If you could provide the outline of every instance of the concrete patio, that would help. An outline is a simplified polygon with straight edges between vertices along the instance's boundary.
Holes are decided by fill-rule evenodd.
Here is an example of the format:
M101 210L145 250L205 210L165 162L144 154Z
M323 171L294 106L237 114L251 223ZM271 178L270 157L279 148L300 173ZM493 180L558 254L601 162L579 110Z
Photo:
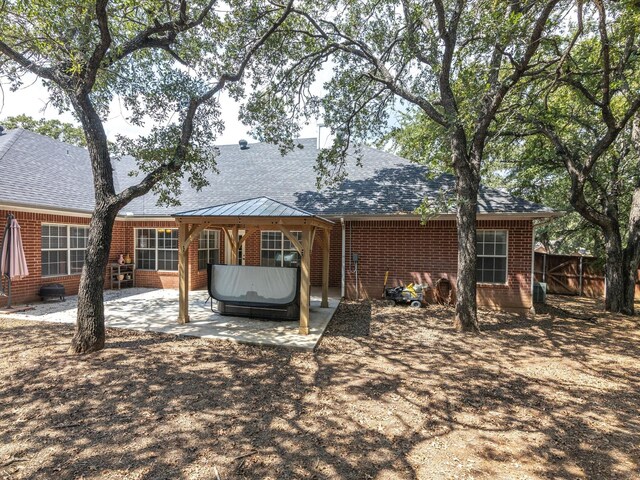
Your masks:
M225 340L254 345L274 346L306 351L314 350L340 302L339 290L329 290L329 308L320 308L321 294L320 289L312 289L310 310L309 335L298 334L299 323L295 321L272 321L229 316L223 316L211 310L207 291L190 291L189 302L190 324L178 324L178 290L134 288L120 290L108 290L104 292L106 323L107 327L156 332L177 335ZM63 302L33 302L31 310L1 315L8 318L75 324L77 309L77 296L70 296Z

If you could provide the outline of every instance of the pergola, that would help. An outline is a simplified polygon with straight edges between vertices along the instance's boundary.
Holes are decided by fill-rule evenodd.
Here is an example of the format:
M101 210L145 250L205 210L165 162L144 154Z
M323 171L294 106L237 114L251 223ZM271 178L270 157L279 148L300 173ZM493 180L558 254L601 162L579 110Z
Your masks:
M188 250L190 244L198 239L201 232L206 229L215 228L222 230L227 238L231 247L231 264L237 264L239 247L252 235L262 230L280 230L300 254L300 307L299 334L309 334L309 321L311 253L315 237L319 234L323 251L322 270L322 298L321 307L328 308L329 260L330 232L333 222L297 208L278 202L267 197L260 197L241 201L174 214L179 227L179 262L178 266L179 282L179 323L189 323L188 301L189 297L189 273ZM302 237L299 241L291 232L302 231ZM239 229L244 229L245 233L241 240L237 240Z

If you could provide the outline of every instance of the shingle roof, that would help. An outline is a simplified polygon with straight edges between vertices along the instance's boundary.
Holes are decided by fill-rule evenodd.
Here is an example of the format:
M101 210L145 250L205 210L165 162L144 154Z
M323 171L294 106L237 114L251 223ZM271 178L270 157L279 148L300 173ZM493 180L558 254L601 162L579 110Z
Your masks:
M182 180L181 207L156 206L156 196L150 193L133 201L122 210L138 216L168 216L179 210L185 211L201 209L205 205L218 205L240 201L250 197L267 197L280 203L318 215L329 216L355 215L370 216L410 214L419 206L425 197L439 206L441 198L453 198L455 178L446 174L432 180L427 179L428 169L387 152L365 147L362 153L362 168L352 158L346 166L347 178L338 186L317 191L315 166L318 153L315 139L299 139L293 151L282 157L277 146L263 143L250 144L248 149L242 151L237 144L220 146L217 164L218 173L211 171L206 174L210 184L199 191L190 188L186 179ZM0 136L0 203L21 204L69 210L91 211L94 204L92 174L87 151L32 132L17 129ZM552 210L495 189L481 188L479 202L479 213L524 213L548 215ZM135 160L129 156L113 160L116 189L125 188L137 180L128 174L135 169Z
M314 215L306 211L289 206L266 197L259 197L250 199L183 212L172 215L178 217L199 216L239 217L314 217Z

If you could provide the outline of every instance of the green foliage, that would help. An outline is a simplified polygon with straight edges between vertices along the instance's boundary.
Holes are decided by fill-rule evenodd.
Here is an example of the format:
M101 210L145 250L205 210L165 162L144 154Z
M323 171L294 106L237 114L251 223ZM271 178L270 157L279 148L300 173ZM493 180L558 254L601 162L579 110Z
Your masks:
M452 25L456 16L460 17L450 68L443 50L438 24L437 2L406 1L333 1L329 2L304 1L297 4L298 16L289 23L287 42L282 44L282 68L275 72L271 82L254 94L242 112L242 118L254 127L254 134L261 139L278 142L285 148L293 148L289 140L309 118L318 117L330 128L335 140L331 147L321 152L317 168L320 180L342 178L341 174L345 161L359 161L358 146L365 144L388 145L390 140L400 154L418 162L430 165L434 174L453 171L451 137L457 129L463 130L468 140L468 154L472 147L471 140L479 129L480 119L494 116L486 106L503 84L510 89L516 64L527 48L534 24L547 4L533 1L522 9L516 7L521 2L498 2L486 0L442 2L448 26ZM442 101L442 70L448 70L455 108L446 108ZM546 23L549 28L560 23L569 1L561 1ZM329 68L332 75L322 83L318 80ZM277 125L277 129L266 129L264 125Z
M420 164L429 165L431 176L434 177L441 173L453 173L453 167L451 163L452 154L446 130L442 126L431 120L419 111L402 114L399 126L391 130L385 137L385 141L391 141L392 147L398 155Z
M82 128L69 123L62 122L58 120L35 119L26 115L22 114L17 116L7 117L1 121L0 124L8 129L22 128L28 130L77 146L86 147L86 140Z
M586 200L588 217L599 216L610 219L624 240L627 234L632 195L640 179L640 159L631 147L631 123L628 114L633 113L634 103L640 99L640 57L636 49L640 39L640 9L631 2L606 3L607 54L610 58L611 74L607 75L597 9L592 5L585 5L582 18L583 28L572 49L570 43L577 25L556 37L558 51L567 51L565 63L523 85L518 92L519 115L504 114L500 119L502 135L492 151L494 168L507 170L506 185L514 192L557 209L570 212L567 216L540 230L541 240L557 240L557 250L567 254L583 246L598 256L603 254L603 236L601 227L590 218L580 216L570 201L577 188L572 182L567 160L577 167L578 172L587 172L582 190ZM615 140L602 151L599 146L609 134ZM582 174L572 174L577 179ZM607 80L611 87L606 89Z
M21 86L28 70L40 76L49 90L52 103L61 111L72 111L84 123L78 101L84 90L89 93L91 105L102 121L108 118L114 105L126 107L127 120L134 125L146 128L150 133L139 138L119 137L117 154L132 154L138 161L138 172L145 174L153 173L155 189L164 203L176 203L180 190L179 177L184 176L195 189L206 183L205 173L215 168L214 142L223 129L218 92L223 89L238 101L243 97L246 82L261 83L271 70L245 72L258 41L282 15L285 8L265 0L229 1L222 6L210 0L73 0L7 0L0 3L0 74L14 91ZM267 38L260 46L271 53L279 40ZM109 41L100 56L105 27L101 27L103 21L108 30ZM202 101L192 119L189 107L195 100ZM90 75L97 57L98 63L93 81ZM264 64L270 63L270 53L264 53ZM11 50L29 60L24 64ZM104 14L99 13L102 2L106 5Z
M599 17L595 2L585 2L581 19L583 31L578 32L577 9L570 10L565 20L549 31L535 61L535 66L510 94L492 126L482 169L483 183L498 188L503 188L513 194L567 213L560 219L537 229L538 239L561 253L572 253L582 246L597 255L603 252L602 229L576 212L571 202L572 182L562 155L568 153L579 168L584 168L608 129L602 106L609 105L614 124L619 124L640 95L640 57L638 53L640 12L636 2L605 2L610 63L613 67L610 89L605 99L603 76L603 51L598 22ZM630 147L631 128L628 122L610 146L600 153L584 184L584 194L590 207L595 211L616 216L625 237L631 198L640 173L640 162L637 154ZM430 165L434 171L447 171L445 160L451 153L439 125L419 111L409 110L403 117L399 126L388 137L400 153L419 162ZM482 93L482 82L473 78L474 69L480 68L473 55L463 63L470 69L461 68L456 90L460 106L470 106ZM513 18L506 25L504 31L509 32L512 23ZM557 141L550 139L549 131Z

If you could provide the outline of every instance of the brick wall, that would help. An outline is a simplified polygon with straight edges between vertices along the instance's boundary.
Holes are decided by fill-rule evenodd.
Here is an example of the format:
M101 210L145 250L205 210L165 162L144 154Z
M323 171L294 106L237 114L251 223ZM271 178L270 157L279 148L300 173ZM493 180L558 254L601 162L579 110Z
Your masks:
M435 220L424 226L415 221L355 221L346 223L347 296L355 297L355 274L351 260L351 253L359 253L358 291L361 298L381 296L385 272L389 271L388 286L414 282L432 284L440 277L449 278L455 285L457 258L457 242L455 221ZM478 228L508 230L508 279L506 285L478 285L478 299L481 306L514 310L525 310L530 307L531 255L532 222L528 220L479 221ZM22 236L30 274L27 278L14 281L12 287L14 303L36 300L39 287L45 283L63 283L68 295L77 293L80 275L73 275L41 278L41 223L51 223L87 225L89 218L33 213L13 212L22 228ZM114 233L109 262L115 262L120 254L129 254L134 258L134 228L176 228L175 222L118 220L114 227ZM178 272L165 272L136 270L136 287L178 288ZM341 287L341 225L337 222L331 233L330 260L330 287ZM189 249L190 290L206 288L206 270L198 271L198 242L194 240ZM260 233L255 233L245 241L245 264L260 265ZM312 285L321 286L322 248L317 238L313 247L311 277ZM220 259L224 260L224 234L220 232ZM5 218L8 212L0 210L0 218ZM109 287L107 271L105 273L105 287ZM6 304L6 298L0 297L0 306Z
M63 283L67 295L77 294L81 274L41 277L41 224L88 225L90 218L67 215L57 215L0 210L0 219L6 219L7 213L13 213L21 227L22 239L30 276L12 282L12 303L17 304L38 300L38 293L41 286L48 283ZM136 222L125 220L119 220L115 222L109 258L109 263L116 263L120 254L129 254L134 260L135 246L135 228L177 228L175 221ZM154 288L178 288L178 272L136 270L136 286ZM194 241L189 249L190 273L190 289L202 288L206 287L206 270L198 271L198 242ZM105 289L110 288L109 268L104 273ZM6 305L7 297L0 297L0 306ZM222 253L225 245L221 245ZM4 228L4 221L1 228Z
M66 294L71 295L77 293L80 278L80 274L59 276L48 276L42 279L41 256L41 223L83 225L88 225L90 218L58 215L0 210L0 236L4 230L7 214L13 213L21 227L21 235L29 272L29 276L19 280L12 280L12 304L18 304L38 299L38 293L41 286L46 283L59 283L64 285ZM0 297L0 306L5 306L7 302L7 297Z
M361 298L381 297L385 273L389 270L388 287L412 282L433 285L440 277L449 278L455 286L457 265L457 235L455 221L435 220L423 226L416 221L365 221L347 222L346 231L347 295L354 298L356 289L354 265L350 260L352 252L360 254L358 273L358 289ZM478 228L508 230L508 277L506 285L478 285L478 300L480 305L491 308L500 308L508 310L528 310L531 304L530 282L531 278L532 221L502 221L478 221Z

